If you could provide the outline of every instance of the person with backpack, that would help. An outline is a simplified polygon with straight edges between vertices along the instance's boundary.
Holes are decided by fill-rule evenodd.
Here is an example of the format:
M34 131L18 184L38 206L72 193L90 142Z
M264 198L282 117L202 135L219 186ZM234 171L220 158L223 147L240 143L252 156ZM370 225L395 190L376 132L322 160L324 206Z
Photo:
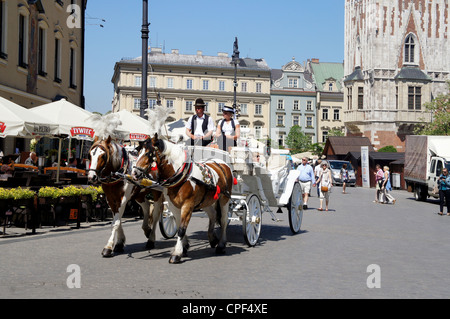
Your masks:
M224 118L218 122L216 133L218 148L225 151L229 151L230 147L237 146L237 141L240 136L240 125L237 119L234 119L234 109L228 106L224 106L222 109Z
M194 105L196 114L189 118L186 124L186 134L190 139L187 145L198 146L206 146L211 143L212 139L212 135L215 129L214 122L212 118L208 115L203 113L206 105L202 98L197 98Z

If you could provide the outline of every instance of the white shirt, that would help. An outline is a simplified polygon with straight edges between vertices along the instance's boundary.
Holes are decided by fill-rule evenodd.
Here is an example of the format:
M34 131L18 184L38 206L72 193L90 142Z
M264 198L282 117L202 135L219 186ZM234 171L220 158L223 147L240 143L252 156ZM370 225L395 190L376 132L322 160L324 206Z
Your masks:
M231 120L232 122L233 120L236 128L239 124L238 120L232 119L228 122L224 120L222 124L222 119L219 123L219 125L222 125L221 127L221 128L225 135L232 135L234 132L232 124Z
M203 123L203 122L205 119L205 113L202 117L198 117L197 115L196 121L195 132L190 132L194 134L192 135L199 136L203 136L205 135L202 129ZM216 130L215 129L214 123L210 115L209 117L207 129L207 132L212 131ZM186 128L190 130L192 126L192 120L193 116L191 116L188 120L186 124Z

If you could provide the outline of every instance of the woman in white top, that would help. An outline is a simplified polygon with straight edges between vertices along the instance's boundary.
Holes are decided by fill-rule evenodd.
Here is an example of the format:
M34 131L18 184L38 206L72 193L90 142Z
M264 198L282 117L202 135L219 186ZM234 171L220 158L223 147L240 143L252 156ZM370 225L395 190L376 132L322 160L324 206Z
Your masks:
M328 207L331 188L333 186L332 184L332 180L331 171L328 167L327 163L326 162L322 162L321 167L322 165L322 170L319 177L316 182L316 183L320 183L321 187L320 188L320 206L319 211L323 211L323 200L325 197L326 203L326 209L324 210L328 211ZM328 188L325 192L324 187ZM316 184L312 185L315 186Z
M224 106L222 110L223 110L223 115L224 119L219 121L217 127L216 133L217 143L219 148L225 151L229 151L229 148L237 145L237 141L240 136L240 125L238 121L233 118L234 113L234 109L232 107Z

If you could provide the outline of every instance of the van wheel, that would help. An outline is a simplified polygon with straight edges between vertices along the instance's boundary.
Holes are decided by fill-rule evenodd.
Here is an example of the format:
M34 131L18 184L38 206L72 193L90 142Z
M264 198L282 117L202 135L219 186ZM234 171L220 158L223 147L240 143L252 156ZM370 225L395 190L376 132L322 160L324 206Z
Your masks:
M427 193L424 187L420 186L416 186L415 189L414 193L414 197L416 201L426 201L427 195Z

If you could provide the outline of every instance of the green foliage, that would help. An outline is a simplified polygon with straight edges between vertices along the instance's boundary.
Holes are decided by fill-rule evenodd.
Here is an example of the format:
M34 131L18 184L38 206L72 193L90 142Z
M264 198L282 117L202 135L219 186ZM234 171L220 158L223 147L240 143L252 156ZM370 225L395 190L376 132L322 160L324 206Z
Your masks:
M14 199L12 200L29 199L34 198L35 194L35 192L28 189L23 189L20 187L16 188L14 188L8 189L0 188L0 200L5 199Z
M294 125L290 130L287 137L286 141L286 145L291 149L291 154L294 154L309 151L311 146L311 138L303 133L300 126L296 125Z
M386 146L378 150L378 152L397 152L397 150L394 146L390 145L388 146Z
M430 112L432 116L432 120L430 123L426 123L420 126L415 126L414 133L418 135L450 135L450 81L447 81L448 89L447 94L442 94L438 96L430 102L424 104L425 108Z

